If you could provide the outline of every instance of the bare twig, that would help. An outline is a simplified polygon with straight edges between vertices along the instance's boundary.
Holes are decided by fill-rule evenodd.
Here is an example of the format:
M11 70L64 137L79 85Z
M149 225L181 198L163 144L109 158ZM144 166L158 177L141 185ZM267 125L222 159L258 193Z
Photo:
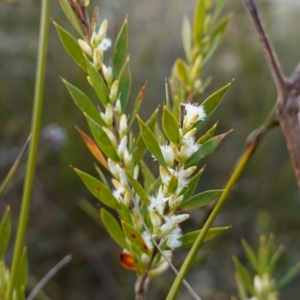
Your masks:
M265 53L266 58L273 77L276 84L278 96L277 101L277 114L287 145L294 169L299 190L300 188L300 109L300 63L295 69L291 76L287 79L283 74L280 65L276 57L275 52L270 43L256 7L254 0L242 0L248 12L256 30L260 38L261 43Z
M53 276L62 268L68 263L71 261L72 257L71 255L67 255L46 274L31 292L27 298L26 300L33 300L42 289Z

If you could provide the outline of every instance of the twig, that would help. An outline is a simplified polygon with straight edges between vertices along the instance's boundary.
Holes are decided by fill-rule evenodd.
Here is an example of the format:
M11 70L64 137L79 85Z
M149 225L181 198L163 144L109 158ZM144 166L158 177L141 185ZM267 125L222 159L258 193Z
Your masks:
M72 257L71 255L67 255L48 272L40 281L31 292L29 295L26 300L33 300L37 295L43 288L54 275L68 263L71 261Z

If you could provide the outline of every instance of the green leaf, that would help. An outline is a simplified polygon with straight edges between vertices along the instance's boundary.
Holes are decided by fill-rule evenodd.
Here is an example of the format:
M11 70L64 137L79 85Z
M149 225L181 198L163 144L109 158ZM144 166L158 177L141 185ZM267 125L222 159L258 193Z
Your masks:
M178 206L179 207L174 208L175 211L185 211L194 209L202 207L219 198L223 191L224 190L210 190L198 194L188 199L182 201Z
M120 201L119 203L121 207L121 219L132 226L134 225L133 222L132 216L130 211L128 207L125 205L123 201Z
M213 137L215 130L218 124L218 121L214 126L201 137L198 139L197 143L202 145L207 141Z
M100 147L104 154L112 160L116 162L119 161L119 158L114 145L106 133L99 124L98 124L88 116L86 116L89 126L98 146Z
M149 196L149 192L151 188L156 179L152 172L148 167L142 159L140 162L140 168L143 180L143 186L145 190L145 191Z
M134 164L138 164L139 162L143 157L144 156L147 149L146 144L145 144L142 136L141 133L140 133L137 139L135 147L135 151L133 156L134 160ZM157 117L158 111L158 109L156 109L152 115L146 123L152 132L154 131Z
M275 286L276 291L277 290L280 290L282 288L292 280L297 274L300 270L300 263L299 263L293 267L289 270L288 271L278 282Z
M240 300L246 300L248 299L246 291L242 280L240 274L236 272L235 275L239 297L242 299Z
M88 97L81 91L79 89L68 82L66 80L62 79L63 82L66 86L68 90L76 105L88 116L101 125L105 126L105 123L101 117L98 111L94 105Z
M237 258L238 257L233 257L233 261L234 261L235 268L240 276L240 278L245 286L249 293L253 295L254 294L253 281L248 271L240 262Z
M248 259L255 271L259 270L258 269L258 263L257 258L253 250L249 245L245 239L242 239L242 245L246 254L246 255Z
M232 83L232 81L216 92L211 95L201 104L204 108L204 110L207 116L209 116L217 107L221 101L225 93Z
M141 120L139 116L137 116L137 117L139 124L141 134L146 145L149 150L154 156L158 161L161 166L165 167L166 170L168 170L160 147L155 136L149 127Z
M77 19L77 18L74 13L70 5L68 0L59 0L59 2L63 11L65 15L72 25L77 31L80 35L82 37L84 37L83 31L82 30Z
M215 7L214 11L212 15L212 23L215 22L216 18L217 19L221 12L225 4L226 0L218 0Z
M10 212L10 207L7 207L4 215L1 220L0 227L0 261L4 261L4 257L9 241L11 233L11 229Z
M150 203L150 201L146 193L142 187L130 174L126 169L125 171L126 173L130 183L133 188L142 201L147 205L151 204Z
M210 139L201 146L190 158L186 161L185 168L196 165L201 159L210 154L216 149L221 142L231 131L228 132L217 136L216 136Z
M165 105L163 108L162 122L162 126L165 134L170 141L175 144L179 144L180 140L180 136L178 122L175 116L171 113Z
M133 246L144 253L148 254L149 256L149 250L141 234L137 230L127 223L122 220L121 221L123 229L123 230L125 234Z
M128 245L125 239L124 233L123 232L119 224L113 215L111 215L108 211L103 208L101 208L100 213L102 221L109 234L116 243L123 249L128 249Z
M135 101L133 109L133 112L130 119L129 124L129 128L131 127L135 119L137 113L138 113L141 106L144 95L145 90L147 85L147 82L146 82L141 89Z
M122 69L119 76L119 80L118 91L119 97L121 104L122 111L123 113L125 109L127 104L130 93L131 85L131 74L129 62L129 57L127 57L126 61L123 68Z
M187 60L190 61L191 57L192 40L192 36L191 25L189 20L187 16L186 15L183 17L182 30L182 40L183 46Z
M109 94L107 87L102 77L92 64L90 62L86 56L85 55L86 63L91 83L97 95L104 107L106 107L107 104L110 103Z
M118 202L113 195L109 188L92 176L79 170L80 169L73 168L74 170L77 174L82 180L86 186L96 198L102 202L106 205L116 210L120 210L120 206Z
M165 87L166 101L166 105L169 111L170 110L171 110L170 98L169 94L168 81L166 78L165 83Z
M185 85L188 85L189 83L189 78L188 67L181 59L177 59L174 66L175 73L178 79L182 81Z
M25 300L25 291L27 283L28 270L28 266L27 251L26 247L24 247L20 261L18 269L17 277L15 286L16 288L17 299L20 300Z
M83 70L87 72L87 67L86 65L84 56L80 47L77 41L71 35L55 22L53 21L54 26L55 26L61 41L64 47L68 53L74 60Z
M202 37L206 11L205 10L205 0L198 0L196 6L194 14L193 34L193 38L195 46L196 45L201 46Z
M119 74L122 68L126 58L128 47L128 32L127 27L128 19L126 18L120 31L117 38L115 45L113 57L113 75L115 79L119 77Z
M175 249L180 249L192 246L202 230L195 230L197 231L188 232L190 233L185 234L179 238L179 241L181 241L182 245ZM223 232L231 228L231 226L226 226L228 227L224 227L210 228L206 234L204 240L205 241L209 240L213 238Z
M201 178L203 171L204 173L204 168L205 167L201 168L199 172L194 176L190 179L189 183L184 187L180 193L180 195L183 195L183 200L185 200L191 197L195 190L198 184L200 178Z

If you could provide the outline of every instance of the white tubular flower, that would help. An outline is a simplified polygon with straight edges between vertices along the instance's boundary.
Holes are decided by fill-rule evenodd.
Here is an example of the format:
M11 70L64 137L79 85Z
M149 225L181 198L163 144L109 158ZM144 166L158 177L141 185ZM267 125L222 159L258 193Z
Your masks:
M124 163L127 169L129 169L131 166L133 162L132 158L132 154L128 154L130 153L128 151L126 147L124 154Z
M142 236L148 249L151 250L153 249L153 244L152 239L150 235L147 231L143 231L142 234Z
M121 159L123 158L125 150L127 149L127 143L128 139L126 135L124 136L123 136L119 145L118 150L118 155L120 158Z
M100 114L102 118L105 122L107 126L111 126L113 122L113 111L112 107L110 103L109 102L106 106L105 110L105 114L101 113Z
M166 202L169 200L169 197L164 197L161 187L156 195L157 196L150 196L149 199L151 203L149 206L149 210L153 210L158 212L161 216L162 215L164 214L164 210Z
M137 180L138 179L139 171L139 166L137 165L134 167L133 178Z
M115 147L117 144L116 139L114 134L108 129L104 127L101 128L105 131L105 132Z
M112 174L116 179L120 179L120 167L109 158L108 158L107 162L108 162L109 169Z
M191 167L185 170L183 169L177 172L178 181L180 179L184 179L190 176L194 173L197 168L198 167L194 166L192 167Z
M160 227L161 223L161 220L160 219L154 210L150 210L149 212L151 221L153 226L154 231L157 232Z
M149 263L150 259L150 258L147 254L143 253L141 257L141 260L144 265L147 265Z
M124 188L127 188L128 187L127 178L126 174L124 170L120 168L120 181Z
M170 145L162 145L164 146L160 146L164 159L168 167L173 168L174 162L174 157L175 159L174 154L172 148Z
M123 199L122 195L124 194L125 190L125 189L121 183L117 180L113 178L112 181L112 183L115 188L115 190L113 192L114 197L119 201L123 201Z
M125 114L122 114L119 125L119 133L120 137L122 137L126 134L128 126L127 123L127 118Z
M165 223L161 225L160 229L161 231L161 237L164 237L168 235L174 230L175 230L176 226L176 225L173 220L174 219L167 217L169 216L164 216Z
M170 175L164 167L160 166L159 168L161 177L161 179L164 185L168 186L168 185L170 181L171 177Z
M111 84L112 80L113 80L112 69L111 67L108 67L104 64L102 64L102 68L104 76L108 84Z
M164 262L158 267L149 271L148 273L148 277L154 277L159 275L166 271L168 269L169 265L167 261Z
M104 20L101 25L98 32L97 36L97 40L98 44L100 44L104 38L106 34L107 30L108 24L107 20Z
M179 215L174 215L171 217L172 221L176 224L178 224L188 219L191 216L188 214L181 214Z
M117 116L120 116L121 114L121 104L120 99L117 99L115 105L115 109L114 110Z
M179 240L178 239L182 236L181 229L179 228L177 228L171 232L168 236L167 246L171 249L173 250L179 247L179 245L180 247L182 242Z
M198 129L194 128L192 129L185 134L184 137L185 138L194 137L195 134L197 130Z
M99 70L101 67L103 59L103 55L101 51L97 48L95 50L94 48L93 59L93 64L96 70Z
M112 43L111 39L106 37L105 37L98 46L98 49L102 52L106 51L107 49L111 47Z
M206 117L206 114L204 110L203 106L194 104L187 103L189 104L185 104L185 108L186 114L184 118L184 124L185 126L188 130L192 128L195 123L196 122L202 120Z
M116 99L118 91L118 80L115 80L112 85L111 88L109 97L111 102L114 102Z
M88 56L92 57L93 55L93 53L91 48L84 40L80 39L78 39L78 43L83 52L87 54Z
M123 198L124 204L128 207L129 207L131 202L131 196L129 191L126 191L124 195L124 200Z
M190 137L188 138L184 138L183 141L184 145L181 146L180 151L178 151L175 155L176 159L180 160L180 161L184 162L194 154L200 147L200 145L196 143L195 144L194 138Z
M169 206L171 209L179 205L180 203L183 199L183 195L182 195L178 197L174 194L172 194L169 199Z

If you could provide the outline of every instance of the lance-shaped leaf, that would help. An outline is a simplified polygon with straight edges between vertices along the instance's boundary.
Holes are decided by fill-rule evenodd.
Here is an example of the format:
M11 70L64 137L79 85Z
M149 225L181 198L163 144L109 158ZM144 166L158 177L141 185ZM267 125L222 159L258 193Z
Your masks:
M106 160L101 151L94 141L78 127L76 126L75 126L77 130L80 134L83 140L90 151L93 155L101 164L103 166L108 170L109 170L109 168Z
M231 131L228 131L228 132L221 135L216 136L210 139L201 146L190 158L186 161L185 168L196 165L200 160L214 151L218 146L221 142Z
M141 234L137 230L127 223L122 220L121 221L123 229L123 230L125 234L133 246L137 249L149 255L149 250Z
M124 221L132 226L134 225L133 222L131 213L129 209L124 203L123 201L119 201L121 202L119 203L121 208L121 219L124 220Z
M190 61L191 56L192 40L192 36L191 25L189 20L187 16L186 15L183 17L182 30L182 40L183 46L187 60Z
M240 262L237 258L238 257L233 257L233 259L236 271L237 271L240 276L240 278L245 286L249 293L253 295L254 294L253 281L248 271Z
M218 124L218 121L211 129L206 132L203 136L198 139L197 143L202 145L207 141L213 137L215 130Z
M202 105L207 116L209 116L217 107L221 101L225 93L232 83L232 81L219 90L208 97L201 105Z
M147 195L143 188L142 187L130 174L126 169L125 171L126 173L130 183L133 188L142 201L147 205L151 204L150 203L150 200L149 200Z
M298 263L298 264L294 266L290 269L287 272L282 278L281 277L277 283L276 282L275 288L276 290L280 290L282 288L292 280L297 274L300 270L300 263Z
M91 83L99 99L103 105L105 107L109 102L110 104L109 93L107 87L102 77L92 64L90 62L86 56L85 55L86 63Z
M94 137L97 143L100 148L104 153L104 154L112 160L116 162L116 161L120 161L114 145L106 133L102 128L100 125L95 122L88 116L86 116L89 126Z
M120 253L120 259L121 265L125 268L129 270L136 270L137 268L137 264L133 255L130 254L125 252L121 252L123 253Z
M77 31L80 35L80 36L84 37L83 31L82 30L77 19L77 18L74 13L70 5L68 0L59 0L59 2L63 11L65 15L72 25Z
M205 167L202 167L199 172L194 176L190 179L189 183L184 187L180 193L180 195L183 195L183 200L190 198L194 192L198 184L200 177L201 179L202 174L204 171Z
M88 97L81 91L76 87L68 82L66 80L62 79L63 82L66 86L68 90L76 105L88 116L96 122L104 126L105 124L98 111L94 105Z
M162 122L162 126L165 134L170 141L175 144L179 144L180 140L180 135L179 131L178 122L175 116L170 112L166 106L164 106L163 109Z
M118 93L121 104L122 111L124 112L125 109L127 104L130 93L131 85L131 78L130 63L129 65L130 60L128 56L126 60L126 61L120 73L119 78Z
M0 261L4 261L4 257L9 241L11 233L11 229L10 212L10 207L7 207L4 215L2 218L0 225Z
M165 162L164 159L161 149L155 136L149 127L141 120L139 116L137 116L137 117L139 124L141 134L143 138L144 142L149 150L154 156L158 161L161 166L165 167L166 170L168 170Z
M140 132L136 142L134 155L133 156L135 165L136 164L140 163L139 162L143 157L144 156L147 149L146 144L145 144L142 136ZM155 127L158 111L158 109L156 109L152 115L146 123L147 125L153 133Z
M24 247L20 261L18 269L17 277L15 287L17 298L19 300L25 300L25 291L27 283L28 271L28 266L27 251L26 247Z
M119 77L119 74L123 66L124 62L126 58L128 47L128 32L127 27L128 19L126 18L120 31L117 38L114 49L113 60L113 75L115 79Z
M193 36L194 44L200 46L201 44L203 34L203 30L206 12L205 9L205 0L198 0L196 6L194 14L193 34Z
M133 123L137 113L138 113L141 106L144 95L145 90L147 85L147 82L146 82L141 89L135 101L133 109L133 112L130 119L129 124L129 128L131 127Z
M80 47L77 41L71 35L55 22L53 20L53 23L55 26L61 41L64 47L68 53L74 60L83 70L87 72L87 67L86 65L84 56Z
M101 182L92 176L75 168L73 168L74 170L82 180L86 186L96 198L106 205L116 210L120 210L120 206L118 202L113 195L109 188L106 186Z
M226 0L219 0L216 4L214 11L212 15L212 23L217 19L221 12L226 2Z
M151 171L142 159L140 163L142 177L143 179L143 187L148 195L151 189L151 185L152 186L156 179L152 172Z
M244 238L242 241L242 244L247 257L253 268L257 271L258 269L258 263L257 258L253 250Z
M248 299L246 290L240 275L238 272L235 272L235 278L236 280L238 293L241 300L246 300Z
M177 59L174 66L174 70L177 77L180 80L186 85L188 85L189 81L188 67L181 59Z
M179 241L181 241L181 245L177 248L175 249L180 249L192 246L202 230L197 230L195 231L190 232L186 234L185 234L179 238ZM228 227L224 227L210 228L206 234L204 240L205 241L209 240L213 238L223 232L231 228L231 226L226 226Z
M198 194L188 199L182 201L174 210L177 211L185 211L194 209L202 207L219 198L223 191L224 190L210 190Z
M127 249L128 247L124 234L119 224L113 215L112 215L106 210L102 208L101 207L100 213L102 221L109 234L116 243L123 249Z

